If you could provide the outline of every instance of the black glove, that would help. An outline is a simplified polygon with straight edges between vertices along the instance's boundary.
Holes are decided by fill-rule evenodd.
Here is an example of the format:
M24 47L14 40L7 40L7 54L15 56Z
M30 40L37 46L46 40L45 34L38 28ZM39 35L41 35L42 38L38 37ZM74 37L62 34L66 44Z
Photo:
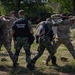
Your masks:
M39 36L37 34L36 37L36 43L38 43Z

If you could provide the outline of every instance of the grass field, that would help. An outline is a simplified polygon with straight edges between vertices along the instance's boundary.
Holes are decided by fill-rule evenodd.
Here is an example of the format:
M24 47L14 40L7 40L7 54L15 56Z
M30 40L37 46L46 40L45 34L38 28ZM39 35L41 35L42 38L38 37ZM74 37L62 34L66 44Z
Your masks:
M67 49L64 45L61 45L58 49L56 55L57 58L57 62L58 66L52 66L51 60L49 63L49 66L47 66L45 65L45 61L47 57L49 54L46 49L44 52L44 53L36 63L36 68L33 72L29 71L26 67L26 63L27 65L25 58L25 53L23 49L21 51L19 56L19 60L18 61L19 65L15 71L15 73L13 74L11 74L12 63L11 59L10 59L8 54L5 48L4 49L4 45L2 48L0 52L0 75L75 75L75 61L72 57L68 50ZM37 53L37 50L38 44L37 44L34 42L31 47L31 52L32 56L31 54L32 59ZM74 37L75 36L73 36L75 31L73 30L71 33L71 38L73 41L72 42L75 47ZM59 58L63 57L68 58L68 61L61 61L61 59ZM12 44L12 50L14 53L13 42Z

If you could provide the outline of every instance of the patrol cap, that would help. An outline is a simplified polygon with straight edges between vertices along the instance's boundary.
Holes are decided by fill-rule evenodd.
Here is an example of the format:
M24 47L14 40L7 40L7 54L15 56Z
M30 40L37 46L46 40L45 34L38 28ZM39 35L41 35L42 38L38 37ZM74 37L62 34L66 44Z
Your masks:
M25 11L24 10L20 10L19 9L18 14L23 15L25 15Z

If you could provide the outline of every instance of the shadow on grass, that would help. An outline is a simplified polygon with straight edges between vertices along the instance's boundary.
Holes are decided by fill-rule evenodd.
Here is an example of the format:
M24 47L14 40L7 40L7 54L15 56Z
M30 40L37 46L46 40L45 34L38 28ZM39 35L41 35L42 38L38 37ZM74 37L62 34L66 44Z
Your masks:
M75 66L69 65L68 64L64 66L58 66L53 69L57 70L59 72L71 74L75 74Z
M10 56L8 54L4 53L0 53L0 56Z
M7 66L0 65L0 71L8 73L8 75L58 75L53 73L50 74L41 72L42 71L35 69L37 70L31 71L30 71L25 67L17 66L17 67L14 71L16 72L12 73L11 74L12 70L12 66L5 65Z
M19 70L16 70L16 74L21 75L57 75L59 74L49 73L50 74L46 73L42 73L44 72L38 69L33 70L35 71L29 71L26 67L22 67L20 65L17 69Z

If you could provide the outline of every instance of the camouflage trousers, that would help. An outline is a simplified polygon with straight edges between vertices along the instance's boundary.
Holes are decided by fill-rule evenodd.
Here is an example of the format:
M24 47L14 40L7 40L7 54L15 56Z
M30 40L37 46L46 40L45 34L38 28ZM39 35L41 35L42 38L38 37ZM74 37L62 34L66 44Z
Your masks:
M0 50L3 44L6 49L12 61L14 61L13 54L13 52L11 50L11 46L10 41L8 37L5 37L1 36L0 39Z
M37 55L31 60L34 62L38 61L36 60L40 58L43 53L46 47L47 49L50 54L51 58L54 57L55 51L52 44L51 43L50 38L45 36L44 37L40 37L39 44L37 51L38 51Z
M69 38L63 39L59 39L59 37L57 42L53 42L53 45L55 49L53 50L57 50L57 49L61 44L65 45L71 54L74 59L75 59L75 53L74 46L72 44L70 39Z
M15 46L14 44L15 48L15 52L14 59L14 63L17 63L19 54L22 47L24 48L26 55L26 61L27 63L31 63L31 59L30 46L28 42L28 38L27 37L23 38L25 37L17 37L15 41Z

